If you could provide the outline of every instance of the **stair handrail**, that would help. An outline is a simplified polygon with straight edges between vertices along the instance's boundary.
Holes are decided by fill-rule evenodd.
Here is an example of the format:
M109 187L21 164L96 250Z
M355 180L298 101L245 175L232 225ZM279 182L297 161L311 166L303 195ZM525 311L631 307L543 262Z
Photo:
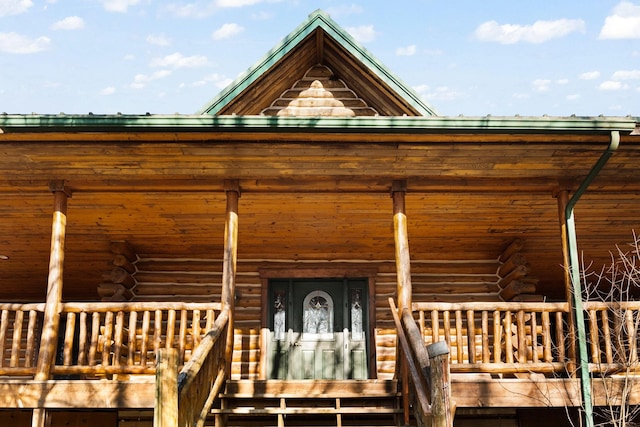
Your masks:
M223 309L216 319L212 327L203 338L191 357L178 374L174 367L172 373L166 373L168 364L175 363L175 349L163 349L157 362L156 397L154 420L154 427L202 427L214 401L224 386L228 374L225 356L229 324L229 309Z
M407 383L402 386L402 396L404 409L405 425L409 422L408 404L411 393L415 399L414 406L414 414L419 426L431 427L432 409L430 400L429 382L422 367L424 360L417 363L415 354L405 333L405 328L402 323L396 306L392 298L388 298L397 331L398 347L398 354L395 359L399 362L402 362L407 369L407 377L402 379ZM402 313L404 318L404 312L409 310L405 308ZM407 387L408 385L410 393L407 393ZM422 347L424 350L424 343Z

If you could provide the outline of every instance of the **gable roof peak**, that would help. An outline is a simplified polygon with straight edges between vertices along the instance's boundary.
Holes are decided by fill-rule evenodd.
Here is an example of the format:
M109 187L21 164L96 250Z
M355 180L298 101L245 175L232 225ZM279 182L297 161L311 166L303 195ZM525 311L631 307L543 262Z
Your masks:
M200 110L199 114L224 115L258 115L285 91L311 67L319 64L328 66L374 109L384 116L436 116L435 109L422 100L411 88L407 86L376 59L347 32L342 28L323 10L317 9L309 15L308 19L295 29L259 61L224 89L211 101Z

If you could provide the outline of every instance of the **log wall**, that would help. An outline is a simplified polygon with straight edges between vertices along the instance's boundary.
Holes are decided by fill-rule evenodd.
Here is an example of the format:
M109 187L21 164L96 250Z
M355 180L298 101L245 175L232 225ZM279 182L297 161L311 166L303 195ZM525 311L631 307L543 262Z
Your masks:
M395 260L364 261L360 260L341 261L249 260L238 259L236 278L236 301L234 354L232 369L232 378L253 379L259 378L261 317L262 313L262 280L260 272L265 270L285 272L309 269L320 272L330 271L337 266L342 269L374 272L375 292L372 296L375 308L375 320L374 335L378 378L391 378L395 365L395 329L388 302L389 297L396 297L396 283ZM136 284L130 288L133 301L161 301L214 302L220 300L222 273L222 259L196 259L154 258L139 256L134 264L135 270L131 275ZM500 278L497 272L501 263L497 260L412 260L413 300L434 302L481 301L487 302L500 301L498 282Z

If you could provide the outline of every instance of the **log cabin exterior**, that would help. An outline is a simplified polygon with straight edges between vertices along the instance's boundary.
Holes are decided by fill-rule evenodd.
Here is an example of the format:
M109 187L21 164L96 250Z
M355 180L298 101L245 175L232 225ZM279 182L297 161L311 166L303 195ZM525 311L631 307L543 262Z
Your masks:
M410 343L415 326L424 345L446 342L456 425L501 422L510 425L536 425L534 413L558 417L557 425L590 401L595 408L606 405L605 384L621 384L611 369L619 365L610 348L620 343L636 352L637 328L612 341L610 305L573 299L577 253L598 266L607 264L616 244L627 244L640 224L639 117L442 117L320 10L195 115L0 115L0 210L0 421L17 425L162 425L161 413L185 402L191 415L205 408L207 423L219 425L247 422L243 417L262 415L279 426L308 413L309 399L333 398L332 406L315 407L316 416L329 414L337 425L371 425L366 402L386 393L398 406L374 406L395 416L392 425L421 422L404 414L408 384L413 356L401 364L404 313L416 322L406 333ZM266 406L233 414L239 399L276 399L275 408ZM607 378L595 376L584 392L582 377L603 372ZM631 403L640 404L640 384L631 390ZM630 317L640 311L640 305L624 302ZM156 401L156 393L177 395L181 398Z

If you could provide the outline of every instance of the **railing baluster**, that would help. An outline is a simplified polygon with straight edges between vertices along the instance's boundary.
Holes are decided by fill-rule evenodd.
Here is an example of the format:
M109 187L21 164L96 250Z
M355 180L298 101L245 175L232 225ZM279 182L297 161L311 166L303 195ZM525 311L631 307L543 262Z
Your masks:
M199 346L201 336L200 319L200 310L194 310L192 316L192 328L193 350Z
M605 355L607 363L613 363L613 357L611 336L609 322L608 310L600 310L601 315L602 327L602 332L604 340L605 350Z
M188 311L182 309L180 319L179 344L178 364L185 364L186 338L188 323Z
M564 319L561 312L555 312L556 322L556 341L558 352L558 359L563 362L565 362L565 344L564 323ZM573 345L573 343L570 344Z
M463 329L462 320L462 314L460 310L455 310L455 319L456 339L457 355L457 359L458 363L464 363L464 355L463 351L464 349L462 335L462 327Z
M162 314L163 314L161 310L155 310L154 333L154 354L157 354L161 346L162 334Z
M475 352L476 348L475 341L475 314L474 310L467 310L467 335L468 357L469 363L476 363L476 356Z
M628 353L627 362L629 365L637 363L638 359L637 350L637 346L636 325L634 321L636 316L634 316L634 310L629 308L625 310L626 335L625 338L627 342Z
M531 311L531 318L530 322L531 326L531 346L533 361L535 363L539 362L538 347L537 342L538 342L537 319L537 311Z
M517 338L518 346L518 363L526 363L527 359L526 329L525 324L525 312L522 310L518 310L516 317Z
M100 332L100 313L94 312L92 315L92 320L91 341L89 351L89 365L92 366L96 364L96 358L98 347Z
M131 311L129 315L129 326L127 348L127 363L129 366L133 366L135 362L135 357L137 345L137 311Z
M115 330L114 336L113 359L112 366L121 366L120 359L122 351L123 342L124 316L125 313L122 311L118 311L116 315Z
M5 350L6 334L8 329L9 317L9 310L2 310L2 313L0 317L0 367L3 367L5 364Z
M447 310L443 312L443 325L445 340L447 344L447 345L450 349L452 348L451 335L451 334L450 312L450 311Z
M173 347L174 336L175 332L176 314L175 310L168 310L168 316L166 332L166 342L165 347L168 349Z
M29 310L29 317L27 335L27 341L25 355L25 360L24 367L32 367L35 360L35 346L37 322L37 310Z
M75 327L76 313L67 313L67 317L65 327L64 345L63 354L63 366L69 366L72 364L73 348L73 343L75 332Z
M102 366L109 366L110 362L111 350L112 344L113 322L113 312L109 311L105 314L104 327L104 334L102 338Z
M79 344L78 349L78 365L82 366L87 363L87 314L85 311L81 311L79 318L79 327L78 340Z
M501 317L501 312L496 309L493 313L493 341L494 359L494 363L498 363L502 362L502 335L503 333Z
M488 311L484 310L481 313L482 350L482 363L490 363L489 332L489 326Z
M542 327L543 353L543 357L545 362L553 362L552 346L550 324L550 317L548 311L544 311L541 313L542 323Z
M145 366L147 361L148 339L149 330L150 326L150 311L145 310L143 314L143 318L141 334L140 357L140 362L141 366Z
M22 325L24 316L24 312L21 310L17 310L14 314L13 339L11 351L10 363L10 367L17 367L20 355L20 351L22 331Z
M505 324L504 328L505 338L505 347L506 363L513 363L514 361L513 355L512 332L512 326L511 311L506 311L504 319Z
M431 313L432 340L432 343L436 343L440 341L439 336L440 332L439 331L439 314L438 310L432 310ZM424 318L424 311L421 311L422 318ZM421 321L421 329L422 327L423 321Z
M591 355L591 362L599 365L601 362L599 345L598 334L597 314L596 310L588 310L589 326L590 339Z

